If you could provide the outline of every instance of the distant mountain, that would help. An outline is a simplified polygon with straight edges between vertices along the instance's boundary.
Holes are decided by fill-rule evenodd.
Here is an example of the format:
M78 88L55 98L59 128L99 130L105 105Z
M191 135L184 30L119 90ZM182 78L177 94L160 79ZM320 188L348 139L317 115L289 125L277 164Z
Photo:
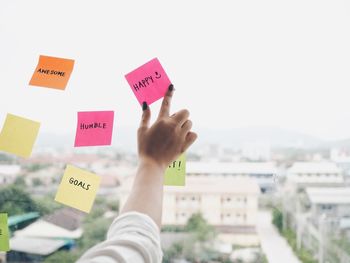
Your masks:
M44 132L39 134L36 144L36 147L41 148L62 148L69 149L70 147L74 147L75 134L59 134ZM112 147L125 151L136 152L136 132L135 128L120 128L113 133L112 143ZM95 149L97 150L102 147L78 147L81 149Z
M341 148L350 150L350 139L345 139L341 140L333 141L328 141L324 142L324 145L322 145L326 148Z
M240 148L246 144L257 143L265 143L269 145L273 148L285 147L314 148L324 144L323 140L316 137L298 132L278 128L270 127L246 127L244 128L239 128L228 130L216 130L204 129L200 131L199 141L203 142L203 143L207 142L220 144L229 147L236 148Z
M299 148L303 149L322 148L342 147L350 149L350 139L338 141L327 141L313 136L298 132L274 127L244 127L246 128L227 129L229 130L219 129L197 129L198 139L194 146L194 148L210 144L217 144L229 148L238 149L247 144L262 143L268 144L273 148ZM122 150L136 152L136 128L132 128L118 128L113 135L112 143L113 147ZM63 134L63 135L47 133L41 133L38 139L37 146L40 147L50 147L59 148L66 147L73 147L75 135Z

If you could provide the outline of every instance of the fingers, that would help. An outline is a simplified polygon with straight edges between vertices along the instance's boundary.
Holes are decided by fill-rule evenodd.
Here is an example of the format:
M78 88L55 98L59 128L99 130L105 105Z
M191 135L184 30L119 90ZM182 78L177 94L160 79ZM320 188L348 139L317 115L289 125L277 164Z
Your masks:
M181 127L181 131L185 134L186 134L191 130L192 126L192 121L190 120L186 120L185 122Z
M188 132L185 139L182 150L182 152L184 152L194 143L197 138L198 137L196 133L192 132Z
M181 110L173 115L172 115L171 119L172 117L180 126L181 128L187 120L189 116L189 111L185 109L184 109L182 110Z
M147 129L149 126L149 124L151 116L151 112L149 107L146 102L143 102L142 109L143 109L143 113L142 115L139 129Z
M164 97L162 103L159 113L158 118L164 117L168 117L169 115L171 103L171 101L173 94L174 88L173 84L170 84L170 85L167 92Z

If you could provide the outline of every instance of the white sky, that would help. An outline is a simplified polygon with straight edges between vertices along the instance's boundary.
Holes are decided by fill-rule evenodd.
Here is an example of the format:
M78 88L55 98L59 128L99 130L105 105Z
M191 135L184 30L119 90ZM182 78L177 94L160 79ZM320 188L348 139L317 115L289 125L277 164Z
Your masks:
M64 0L56 1L0 0L0 126L8 112L41 121L42 131L74 133L76 126L76 112L82 110L115 110L116 136L118 127L138 125L141 110L123 75L154 57L158 57L176 88L173 109L188 108L196 128L203 127L224 129L246 126L274 126L296 130L328 139L350 138L350 1L329 0L257 1L180 0L172 1L112 1ZM56 90L29 86L28 83L35 68L40 54L75 59L75 67L65 92ZM154 116L159 103L152 106Z

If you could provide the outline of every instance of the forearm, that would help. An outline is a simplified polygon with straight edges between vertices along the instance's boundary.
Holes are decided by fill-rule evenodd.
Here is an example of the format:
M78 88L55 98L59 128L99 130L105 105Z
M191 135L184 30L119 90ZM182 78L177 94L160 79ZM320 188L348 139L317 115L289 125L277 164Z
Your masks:
M151 217L156 223L160 229L161 225L162 208L163 200L163 184L165 168L160 166L153 162L142 160L141 159L134 181L131 193L128 198L126 203L123 208L121 213L123 213L131 211L135 211L143 213Z

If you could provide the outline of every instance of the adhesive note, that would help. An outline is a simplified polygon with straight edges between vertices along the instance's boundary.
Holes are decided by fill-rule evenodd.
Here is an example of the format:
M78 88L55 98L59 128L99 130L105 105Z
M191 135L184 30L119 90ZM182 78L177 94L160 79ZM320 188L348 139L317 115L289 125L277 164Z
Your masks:
M114 111L90 111L88 112L78 112L78 120L75 141L75 147L86 146L111 145L112 136L113 128L114 115Z
M141 105L145 101L149 105L154 102L163 97L166 93L171 82L157 58L155 58L131 72L124 76L125 77L137 99Z
M94 174L71 165L67 165L67 166L56 194L55 201L69 206L85 212L89 213L91 209L100 184L100 177Z
M8 214L6 213L0 213L0 251L8 251L10 250L9 245L9 238L8 219Z
M35 86L51 88L63 90L65 89L69 79L74 66L74 60L54 57L40 55L38 64L32 77L29 84Z
M24 118L11 114L7 114L7 115L0 137L0 150L17 155L22 157L27 158L31 155L32 149L37 137L40 126L40 123L35 121Z
M164 185L175 186L183 186L185 185L186 165L186 158L185 154L181 154L179 158L171 163L166 170L164 180Z

